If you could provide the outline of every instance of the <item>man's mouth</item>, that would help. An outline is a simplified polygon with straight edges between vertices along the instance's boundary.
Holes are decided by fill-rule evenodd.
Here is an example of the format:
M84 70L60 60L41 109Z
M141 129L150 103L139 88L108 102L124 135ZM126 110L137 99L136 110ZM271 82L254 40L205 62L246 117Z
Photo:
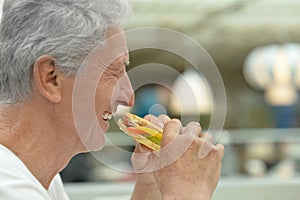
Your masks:
M112 112L105 111L101 116L104 121L107 121L111 119L112 117Z

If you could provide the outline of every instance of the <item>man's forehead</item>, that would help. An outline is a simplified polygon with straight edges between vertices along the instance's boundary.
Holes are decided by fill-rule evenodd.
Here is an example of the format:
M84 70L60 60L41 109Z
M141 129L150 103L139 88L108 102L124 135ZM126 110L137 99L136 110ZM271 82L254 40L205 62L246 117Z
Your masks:
M110 26L107 31L107 33L108 37L112 36L116 34L120 34L124 35L124 33L123 29L119 26Z
M117 48L122 47L120 46L126 47L126 52L124 52L124 54L128 54L128 52L126 38L125 34L123 30L120 26L112 26L114 27L109 27L109 29L107 31L107 37L106 41L109 47L110 46L112 48Z
M116 42L120 42L122 44L126 44L126 37L124 32L122 28L118 26L112 26L114 27L109 27L107 31L107 40L111 40Z
M123 62L128 60L128 50L124 31L119 27L110 27L107 32L107 38L102 45L101 45L96 48L87 56L85 64L89 65L96 66L104 69L110 66L113 67L117 67L113 65L117 65L119 69Z

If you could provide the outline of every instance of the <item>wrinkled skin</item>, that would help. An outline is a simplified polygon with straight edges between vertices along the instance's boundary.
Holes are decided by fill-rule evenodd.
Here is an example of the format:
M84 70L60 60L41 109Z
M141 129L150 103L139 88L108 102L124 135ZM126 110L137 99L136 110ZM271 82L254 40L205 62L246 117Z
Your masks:
M211 137L208 133L204 134L200 134L201 130L199 123L191 122L183 129L179 120L170 120L166 115L162 115L157 118L153 116L146 116L147 119L160 126L164 126L164 130L161 148L158 156L145 146L138 144L132 157L132 163L137 173L137 183L132 198L133 199L200 199L206 200L211 199L213 193L218 183L221 170L221 163L224 153L224 147L220 144L213 146ZM203 149L211 149L211 151L203 156Z

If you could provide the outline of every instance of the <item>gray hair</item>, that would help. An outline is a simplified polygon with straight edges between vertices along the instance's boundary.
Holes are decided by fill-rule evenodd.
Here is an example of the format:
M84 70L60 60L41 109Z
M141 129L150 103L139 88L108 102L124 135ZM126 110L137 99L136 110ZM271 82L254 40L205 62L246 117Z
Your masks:
M5 0L4 2L0 28L0 104L11 104L20 103L25 100L30 98L32 94L32 82L33 66L37 58L43 55L51 55L55 60L55 64L61 72L68 76L74 76L85 58L96 46L101 45L106 38L107 29L111 26L118 25L129 15L130 9L126 0Z

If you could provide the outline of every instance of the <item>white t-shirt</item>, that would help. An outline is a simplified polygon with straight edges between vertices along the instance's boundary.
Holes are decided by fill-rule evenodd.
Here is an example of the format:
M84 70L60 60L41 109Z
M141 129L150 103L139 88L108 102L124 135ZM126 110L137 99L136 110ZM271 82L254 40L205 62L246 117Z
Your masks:
M62 181L59 174L53 179L48 190L46 190L36 178L32 174L22 161L13 153L7 148L0 144L0 200L69 200L69 199L64 190Z

